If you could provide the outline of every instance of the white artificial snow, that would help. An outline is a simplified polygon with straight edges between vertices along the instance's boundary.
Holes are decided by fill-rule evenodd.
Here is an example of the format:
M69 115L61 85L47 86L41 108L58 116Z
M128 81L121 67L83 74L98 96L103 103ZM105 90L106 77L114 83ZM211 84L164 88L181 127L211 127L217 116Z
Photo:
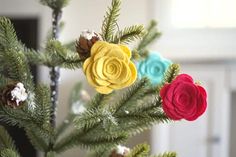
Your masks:
M28 108L30 111L34 111L36 107L36 105L34 101L35 97L35 94L31 92L28 92L28 99L27 97L28 101Z
M19 82L19 83L16 84L16 86L11 92L12 99L10 100L15 100L17 104L18 107L19 105L19 103L26 100L28 96L27 92L26 94L26 89L25 89L23 84Z
M86 109L81 101L78 101L72 104L72 108L71 109L73 113L78 115L86 111Z
M125 110L125 113L128 114L129 114L129 111Z
M92 38L92 37L96 36L95 32L93 31L87 30L85 30L81 32L81 37L83 37L88 40L91 40Z
M28 109L32 111L34 111L36 107L36 104L33 102L28 104Z
M126 154L125 153L125 151L130 151L130 149L124 146L118 145L116 149L116 153L122 155Z

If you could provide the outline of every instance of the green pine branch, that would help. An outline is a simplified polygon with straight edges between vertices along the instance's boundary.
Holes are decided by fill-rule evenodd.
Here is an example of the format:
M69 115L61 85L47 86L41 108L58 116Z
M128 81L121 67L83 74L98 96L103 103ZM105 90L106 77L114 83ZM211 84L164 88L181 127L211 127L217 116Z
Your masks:
M144 49L149 45L154 42L157 38L161 36L161 34L157 29L157 23L153 20L152 20L147 28L147 32L146 34L143 38L138 45L137 50L139 51Z
M76 45L75 47L76 43L75 41L70 41L72 42L65 43L64 46L69 50L73 52L76 52Z
M21 109L13 109L6 106L1 105L0 110L0 120L3 122L12 126L17 126L24 129L26 132L26 134L29 138L31 142L34 146L40 150L44 151L47 150L48 146L48 142L51 138L53 134L53 130L51 128L49 124L49 122L45 123L43 123L43 120L39 119L39 117L29 113L24 110L25 106ZM37 109L34 110L37 111Z
M1 51L6 51L11 48L17 48L18 43L17 38L14 27L13 26L11 22L8 18L4 17L0 17L0 51L3 52Z
M137 100L143 99L144 94L145 92L148 88L150 84L149 80L147 78L143 78L143 79L137 81L131 86L121 91L122 92L117 94L119 95L115 96L118 98L115 103L115 104L112 105L114 111L117 113L121 111L122 113L128 106L129 108L133 105L130 104L136 104L132 102L137 102Z
M146 30L148 30L145 32L147 32L143 37L142 39L137 46L133 51L134 56L132 56L132 58L137 59L141 58L140 57L140 56L144 58L146 57L149 52L148 50L148 46L151 44L157 39L161 36L161 34L158 30L157 27L157 23L153 20L152 20Z
M118 126L120 126L116 128L112 128L113 132L117 132L123 130L124 130L129 133L130 136L133 136L144 131L148 129L155 124L160 123L165 123L170 122L170 119L159 109L154 109L154 110L150 112L150 111L145 113L145 112L136 112L125 114L120 114L116 116L115 116L118 122Z
M82 66L82 62L84 62L80 59L78 54L74 52L71 52L67 49L57 40L51 39L53 40L49 40L47 43L44 54L45 54L46 61L47 62L43 63L49 67L59 66L67 68L72 69L78 68Z
M16 148L13 140L8 133L6 129L2 126L0 126L0 157L20 157L18 152Z
M126 27L122 30L118 31L113 38L113 39L112 43L116 43L127 44L134 41L138 39L141 39L146 33L146 31L143 25L132 25L134 26Z
M141 144L137 145L130 151L128 155L125 156L128 157L177 157L177 154L174 152L166 152L162 154L156 155L149 155L150 151L150 146L146 144Z
M52 151L51 151L47 153L46 156L47 157L55 157L56 155L56 153Z
M88 108L93 108L91 109L96 108L97 108L103 104L102 102L104 101L105 97L108 97L108 95L104 95L104 94L97 93L88 104L88 106L87 104Z
M11 81L11 80L0 74L0 89L4 89ZM0 73L1 73L1 72L0 71Z
M155 157L177 157L177 154L174 152L167 152L163 154L161 154ZM152 156L150 157L154 157L156 156Z
M44 59L42 55L36 51L35 50L26 48L24 44L20 41L17 38L15 30L13 25L9 19L5 17L0 17L0 51L2 55L2 53L6 53L9 51L19 52L23 52L27 58L27 59L30 63L34 62L35 63L40 63L44 61ZM3 55L0 59L1 62L4 62L4 57Z
M75 119L75 125L77 129L60 140L56 146L57 151L63 151L68 149L74 146L81 145L81 138L86 138L86 140L93 140L93 138L97 138L99 141L101 137L104 138L106 137L115 138L118 133L124 133L128 135L127 138L143 131L151 126L155 123L162 122L169 122L169 118L165 115L161 109L161 102L159 98L154 97L152 101L146 102L144 98L142 93L146 93L144 92L149 89L147 87L149 81L146 79L142 79L127 91L123 93L126 97L121 100L118 100L115 104L117 105L112 104L96 105L92 108L88 110L80 115ZM103 95L98 95L96 101L92 101L89 103L99 103L104 99ZM136 106L136 111L135 108L131 109L127 106ZM124 111L124 106L128 107ZM136 102L140 101L141 104ZM123 109L121 110L121 105Z
M36 86L35 95L35 104L36 102L35 113L36 114L35 116L44 124L49 124L51 111L51 103L50 88L45 85L38 85Z
M110 148L114 147L114 146L119 144L122 143L127 140L128 136L125 133L121 132L121 133L110 135L109 134L104 136L96 136L95 134L93 138L90 137L90 136L86 138L86 137L81 139L82 145L84 147L91 150L96 150Z
M95 109L90 109L92 110L88 110L81 114L81 115L76 117L74 121L75 125L78 130L81 130L82 128L82 132L84 130L88 130L88 129L93 127L99 123L104 119L110 116L112 114L106 111L107 110Z
M35 51L37 50L27 48L24 44L21 44L21 48L23 51L29 63L33 65L47 65L46 62L47 64L47 59L43 53L39 51Z
M163 82L164 81L166 83L171 83L176 77L179 73L180 71L180 65L178 64L171 64L167 70L164 76Z
M119 18L120 12L119 14L120 10L121 2L120 0L112 0L111 7L109 7L104 18L102 26L102 31L101 35L103 39L104 40L108 42L112 41L112 37L117 26L118 16Z
M29 62L30 63L36 65L43 65L48 67L57 66L64 68L70 69L74 69L82 67L82 62L84 61L80 59L78 54L75 52L73 52L60 44L51 42L52 46L51 44L45 51L47 52L42 52L36 51L32 49L27 49L29 48L24 47L24 51L23 51ZM57 53L57 50L59 50L59 53ZM49 50L50 52L47 51Z
M34 127L36 128L26 128L24 129L28 138L29 139L31 143L34 147L35 148L41 151L47 151L48 147L49 147L49 143L50 137L46 134L42 132L41 131L38 127Z
M0 157L20 157L20 155L18 154L19 153L14 150L10 149L5 149L1 151L0 152Z
M36 124L33 122L31 122L33 126L32 127L29 127L30 123L25 126L24 126L26 133L30 140L33 145L36 148L42 151L46 151L48 149L49 143L52 139L54 134L54 131L49 122L50 122L51 107L50 90L47 86L43 85L39 85L36 87L35 94L35 102L36 108L35 106L34 112L35 114L33 115L40 124L37 125L39 126L34 126ZM31 128L33 127L34 129Z
M30 70L27 59L23 52L21 51L17 37L13 26L9 19L8 19L4 17L0 17L0 60L1 64L0 71L9 78L15 81L18 81L23 83L28 91L33 92L34 90L34 85L32 80L32 76Z
M92 150L96 149L97 150L113 147L118 144L123 142L127 139L127 135L123 132L122 132L115 134L106 134L104 128L103 128L103 132L101 132L102 130L98 129L97 125L93 127L83 131L79 131L75 130L70 133L65 137L58 141L55 146L54 149L57 153L60 153L65 151L71 148L78 146L80 146L80 147Z
M19 54L21 58L26 63L30 63L36 65L44 65L50 67L54 66L58 66L71 69L80 68L82 65L82 61L77 53L71 51L62 45L59 41L55 40L49 40L47 43L44 53L31 49L27 48L24 44L17 39L14 27L9 19L4 17L0 17L0 59L1 63L7 63L6 67L11 67L11 65L8 65L12 58L13 52L14 56L19 58L19 56L15 55L15 54ZM0 72L6 71L5 66L1 66L0 68ZM5 58L8 59L9 57L9 60L5 60ZM21 66L24 68L26 67ZM13 64L16 65L18 64Z
M37 118L39 117L32 117L28 114L26 113L22 110L18 110L12 109L5 107L1 107L0 112L0 120L3 122L12 126L17 126L24 129L26 131L26 135L28 136L31 142L34 146L36 148L43 151L47 150L48 144L48 142L52 136L52 132L54 132L50 129L50 125L45 125L41 124L39 119Z
M150 151L150 149L149 145L145 144L140 144L136 146L135 146L126 157L146 157Z
M8 77L13 80L16 81L22 82L27 90L29 91L33 91L34 89L33 80L32 82L32 77L28 63L26 58L22 51L16 51L12 49L11 49L6 52L4 52L0 53L0 60L4 59L4 62L3 60L2 65L7 73L7 77Z
M164 84L169 83L171 83L176 77L180 72L180 65L178 64L171 64L168 68L164 75L164 77L161 84L157 85L159 86L157 88L159 92L161 89L164 85Z
M114 146L114 145L119 143L124 140L127 139L127 136L123 131L115 133L112 134L108 132L106 124L107 125L109 125L109 123L113 123L113 121L110 121L112 116L108 111L100 109L94 110L96 109L90 109L83 113L75 119L74 123L77 128L77 130L75 130L70 133L64 137L60 140L58 142L55 147L56 152L61 152L75 146L80 146L91 149L107 148L109 146Z
M0 126L0 150L8 148L14 150L16 150L16 148L13 140L8 133L6 129L2 126Z

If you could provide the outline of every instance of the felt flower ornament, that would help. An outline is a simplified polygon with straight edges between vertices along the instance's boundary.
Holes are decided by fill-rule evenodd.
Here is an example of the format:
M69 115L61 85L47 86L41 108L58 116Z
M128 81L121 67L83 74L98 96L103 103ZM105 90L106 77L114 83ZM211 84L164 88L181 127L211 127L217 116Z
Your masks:
M161 97L163 102L162 101L162 106L164 111L168 117L174 120L187 119L185 120L191 121L195 120L204 113L207 107L207 95L205 89L201 86L197 84L194 83L192 77L186 74L182 74L177 76L175 80L171 83L169 84L165 84L163 88L161 89L160 94Z
M172 62L162 57L159 53L153 52L151 53L150 53L146 59L142 61L137 64L138 70L138 72L139 78L146 77L148 77L153 85L157 85L157 84L161 83L162 80L164 76L165 71L166 71L171 63Z
M110 93L115 89L121 89L129 86L134 83L137 77L137 71L135 66L133 62L130 61L131 56L131 52L127 46L114 44L103 41L97 41L92 47L91 52L91 56L85 60L84 64L83 65L83 69L88 80L89 84L95 88L97 92L104 94L108 94Z

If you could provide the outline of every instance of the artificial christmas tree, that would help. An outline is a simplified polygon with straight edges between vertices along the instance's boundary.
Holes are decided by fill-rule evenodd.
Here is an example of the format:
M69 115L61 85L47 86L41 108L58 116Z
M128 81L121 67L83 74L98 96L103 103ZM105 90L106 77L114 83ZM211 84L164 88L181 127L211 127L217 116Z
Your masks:
M179 74L179 65L174 64L158 55L153 57L147 46L161 35L156 28L156 24L153 20L146 29L141 25L134 25L120 30L117 22L121 4L121 0L113 0L104 18L102 25L101 33L85 30L74 44L74 48L70 48L69 44L64 45L58 40L62 10L69 2L68 0L41 0L41 3L52 9L52 31L49 35L45 48L42 52L26 48L17 38L11 21L4 17L0 17L0 57L1 65L0 86L1 90L0 113L0 119L10 125L15 125L24 129L30 141L37 150L44 152L44 157L53 157L73 147L79 146L91 150L90 156L101 157L149 157L149 146L145 144L138 145L132 149L121 146L126 140L158 123L184 119L191 121L196 119L204 113L207 106L205 89L198 84L194 83L192 77L186 74ZM79 82L72 92L70 102L71 109L66 120L60 125L56 127L56 109L58 105L58 83L60 75L60 68L74 69L82 68L88 82L98 93L92 99L82 88ZM0 127L0 156L5 157L16 157L20 156L11 138L4 127ZM39 84L34 84L28 64L48 66L51 70L50 75L51 82L50 86ZM140 43L132 50L128 47L129 43L138 39ZM175 157L176 153L166 153L158 155L158 157ZM75 126L68 131L71 125Z

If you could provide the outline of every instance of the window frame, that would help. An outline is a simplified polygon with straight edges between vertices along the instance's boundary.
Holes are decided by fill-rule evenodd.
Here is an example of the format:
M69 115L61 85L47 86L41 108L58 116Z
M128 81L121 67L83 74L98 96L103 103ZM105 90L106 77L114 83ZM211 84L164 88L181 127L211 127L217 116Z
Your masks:
M167 57L172 59L183 60L189 59L196 60L221 60L236 59L236 45L234 41L236 38L236 28L174 28L171 23L171 0L152 0L150 4L151 7L150 14L152 18L158 21L160 30L163 34L159 41L154 44L152 48L161 52Z

